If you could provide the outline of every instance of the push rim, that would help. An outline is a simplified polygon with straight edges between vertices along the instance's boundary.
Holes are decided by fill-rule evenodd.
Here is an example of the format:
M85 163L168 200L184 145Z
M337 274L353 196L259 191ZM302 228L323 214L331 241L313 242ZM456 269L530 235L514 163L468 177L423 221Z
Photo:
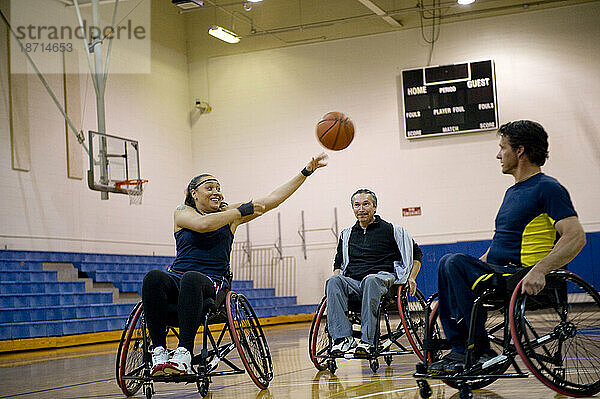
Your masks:
M399 311L406 336L416 355L422 360L424 359L422 349L422 341L421 336L424 336L426 323L426 310L427 306L425 298L421 291L417 289L414 296L409 295L409 285L405 284L398 288L398 294L397 298Z
M312 322L309 337L309 355L312 362L317 369L321 371L325 370L327 367L327 359L323 356L327 354L329 346L329 338L327 330L326 301L326 297L322 299Z
M245 297L234 292L229 291L226 299L228 320L230 333L238 351L243 364L254 383L261 389L266 389L273 377L273 372L270 353L266 339L258 320L253 310Z
M143 383L141 379L145 366L144 355L149 349L145 348L144 337L145 333L142 329L146 328L142 318L143 308L140 302L134 309L134 315L127 327L126 332L125 339L121 341L117 358L118 366L117 381L123 393L128 396L134 395L141 387ZM140 379L122 379L125 377L139 377Z
M510 326L516 349L528 369L545 385L561 394L575 397L592 396L600 391L600 329L598 325L600 313L600 297L595 289L575 274L565 270L551 272L547 277L547 286L552 282L564 281L563 287L553 288L555 301L550 303L544 308L532 308L530 304L535 300L526 294L521 294L521 281L515 289L510 302ZM561 301L561 291L566 301Z

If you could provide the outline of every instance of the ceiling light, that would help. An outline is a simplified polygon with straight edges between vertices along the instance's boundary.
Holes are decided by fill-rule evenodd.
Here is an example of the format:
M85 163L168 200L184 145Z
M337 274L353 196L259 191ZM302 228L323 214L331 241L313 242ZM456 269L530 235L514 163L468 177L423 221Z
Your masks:
M262 2L262 0L246 0L253 3Z
M461 5L466 5L471 4L476 0L457 0L457 3Z
M172 3L180 8L185 10L197 8L204 6L204 1L202 0L172 0Z
M208 33L212 36L229 43L237 43L240 41L240 37L233 32L219 26L213 26L209 29Z

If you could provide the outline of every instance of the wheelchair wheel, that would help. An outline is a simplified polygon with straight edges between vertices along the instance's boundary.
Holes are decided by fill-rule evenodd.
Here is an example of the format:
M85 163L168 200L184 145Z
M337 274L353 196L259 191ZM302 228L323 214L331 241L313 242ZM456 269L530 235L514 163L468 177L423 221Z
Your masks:
M143 383L144 371L147 367L150 355L149 346L149 334L143 316L143 309L142 304L140 301L134 308L123 331L119 345L116 360L116 380L123 393L127 396L132 396L142 387ZM122 377L133 377L133 379L125 379Z
M490 347L499 353L502 352L502 346L498 344L502 342L502 338L493 335L494 330L498 334L503 334L503 329L498 327L504 324L504 318L501 312L493 313L489 312L485 327L488 332L488 336L490 339ZM432 309L429 322L430 326L429 330L432 335L430 338L446 339L439 318L439 303L435 303ZM485 378L469 380L469 385L473 390L482 388L489 385L494 382L497 378ZM510 366L510 362L503 362L487 370L487 374L503 374ZM430 364L440 359L448 352L446 351L432 351L426 364ZM443 380L447 385L455 389L462 388L455 381Z
M406 336L416 355L423 361L422 338L425 334L427 302L424 296L418 288L414 296L410 295L408 284L401 285L397 296L398 308Z
M328 360L326 356L328 353L330 341L327 329L326 300L325 296L321 301L321 302L313 318L311 325L309 336L309 357L316 368L320 371L327 369L328 365Z
M543 383L550 388L562 394L576 397L596 395L600 390L600 296L596 290L578 276L565 270L551 272L546 277L546 287L539 295L531 296L521 293L521 282L514 290L510 305L510 326L516 349L529 370Z
M235 344L243 364L254 383L261 389L266 389L273 377L273 371L270 352L266 339L259 322L248 300L242 295L229 291L226 298L227 313L229 329L232 340Z

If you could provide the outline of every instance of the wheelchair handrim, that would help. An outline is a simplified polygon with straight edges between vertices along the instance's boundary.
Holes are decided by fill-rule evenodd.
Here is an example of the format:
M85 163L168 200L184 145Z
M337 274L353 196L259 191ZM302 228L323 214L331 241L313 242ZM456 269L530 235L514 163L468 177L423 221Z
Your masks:
M515 319L515 313L518 309L516 305L519 298L522 285L522 281L520 281L514 290L511 298L509 312L511 334L517 351L526 366L544 385L557 392L564 395L574 397L581 397L592 396L600 392L600 383L596 382L597 387L581 392L575 392L572 390L565 390L551 382L548 377L539 372L537 367L535 367L526 352L518 337ZM567 270L552 271L553 274L567 275L567 279L575 282L583 286L590 286L581 277ZM520 302L518 306L522 306Z
M270 362L270 355L268 351L268 346L265 341L263 344L267 353L264 354L267 359L269 367L271 371L271 376L264 375L263 371L256 367L260 376L255 375L253 368L249 362L251 361L255 364L259 364L253 357L252 353L247 354L253 358L248 359L239 336L235 327L235 322L231 310L232 300L232 296L243 297L232 291L229 291L226 298L227 313L230 335L235 344L245 368L254 383L261 389L265 389L267 388L272 377L272 366ZM263 337L262 330L259 324L256 326ZM256 319L256 317L250 308L251 315Z

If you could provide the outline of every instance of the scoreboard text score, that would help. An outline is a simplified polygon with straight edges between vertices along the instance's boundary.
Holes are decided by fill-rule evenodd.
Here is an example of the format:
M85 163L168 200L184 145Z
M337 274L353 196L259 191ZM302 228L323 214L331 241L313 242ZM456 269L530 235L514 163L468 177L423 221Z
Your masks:
M415 138L489 130L498 128L497 108L494 65L492 60L465 63L421 68L402 71L403 108L405 136L410 139Z

